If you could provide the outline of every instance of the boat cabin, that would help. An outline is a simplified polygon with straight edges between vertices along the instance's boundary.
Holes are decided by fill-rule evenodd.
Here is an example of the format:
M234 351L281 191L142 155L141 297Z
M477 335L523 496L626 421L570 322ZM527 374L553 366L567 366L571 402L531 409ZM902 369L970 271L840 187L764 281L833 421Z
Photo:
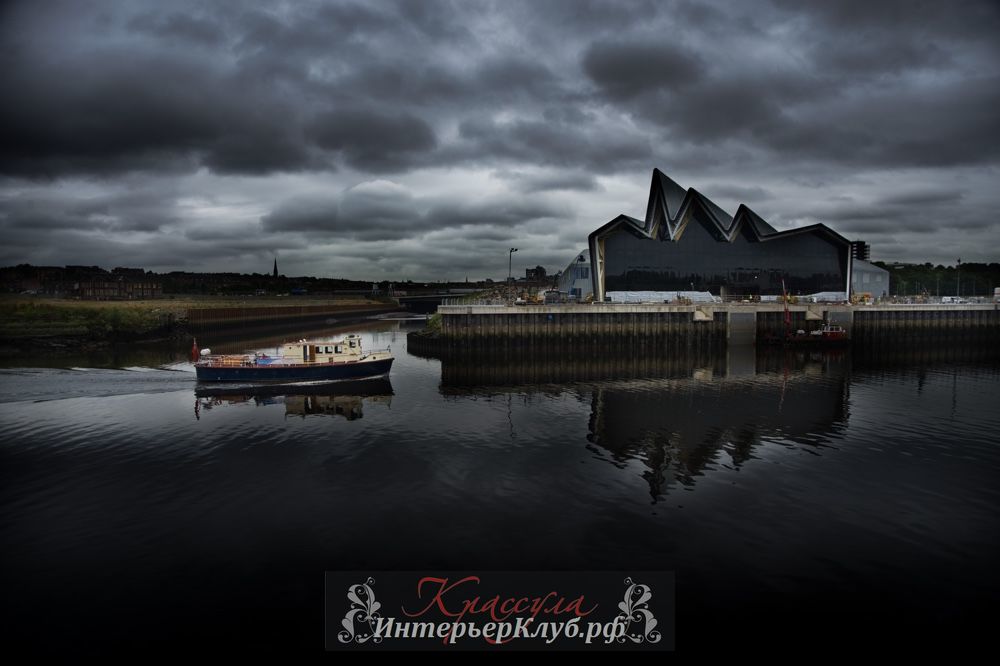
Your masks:
M363 355L360 335L352 334L341 340L301 340L297 342L283 344L281 355L285 361L307 363L321 363L351 361L359 359Z

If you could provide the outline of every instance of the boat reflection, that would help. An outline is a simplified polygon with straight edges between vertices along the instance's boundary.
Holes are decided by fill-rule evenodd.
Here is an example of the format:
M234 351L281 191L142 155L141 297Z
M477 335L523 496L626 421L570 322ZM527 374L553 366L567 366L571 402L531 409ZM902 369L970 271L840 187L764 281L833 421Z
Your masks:
M364 404L390 405L393 391L390 381L387 377L369 380L345 382L251 385L199 385L195 390L195 417L200 420L203 411L238 405L268 406L283 405L287 416L329 415L342 417L350 421L362 418Z

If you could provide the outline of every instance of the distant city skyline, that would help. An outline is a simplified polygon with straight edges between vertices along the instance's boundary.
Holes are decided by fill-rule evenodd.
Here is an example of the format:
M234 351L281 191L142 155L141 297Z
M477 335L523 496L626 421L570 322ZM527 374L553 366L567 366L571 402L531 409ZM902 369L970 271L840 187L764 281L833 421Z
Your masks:
M920 3L838 0L799 7L786 0L742 2L605 2L597 0L530 2L293 2L258 7L243 3L68 1L47 3L11 2L0 8L0 59L8 101L0 109L4 153L0 160L0 264L133 266L158 271L270 273L276 256L282 274L379 281L474 280L506 277L512 246L514 276L540 264L555 273L585 247L588 234L621 213L641 218L654 166L733 212L743 202L780 230L821 221L849 239L870 242L874 261L949 264L998 262L1000 191L1000 6L993 2Z

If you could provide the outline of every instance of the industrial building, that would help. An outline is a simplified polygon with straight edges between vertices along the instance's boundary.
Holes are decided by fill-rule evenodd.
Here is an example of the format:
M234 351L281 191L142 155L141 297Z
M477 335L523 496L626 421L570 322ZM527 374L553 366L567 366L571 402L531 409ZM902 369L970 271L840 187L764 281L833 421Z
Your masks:
M590 255L588 250L582 250L574 259L561 273L558 282L558 290L573 299L584 300L591 296L593 292L591 272Z
M852 294L868 294L874 299L886 298L889 294L889 272L862 259L854 258L852 262L851 279Z
M821 223L784 231L778 231L746 206L741 204L733 216L693 188L685 189L659 170L654 168L645 220L639 220L622 214L588 235L592 285L595 301L616 300L613 295L620 292L671 293L707 293L724 298L780 296L784 286L791 295L819 297L823 300L846 300L852 280L852 242Z

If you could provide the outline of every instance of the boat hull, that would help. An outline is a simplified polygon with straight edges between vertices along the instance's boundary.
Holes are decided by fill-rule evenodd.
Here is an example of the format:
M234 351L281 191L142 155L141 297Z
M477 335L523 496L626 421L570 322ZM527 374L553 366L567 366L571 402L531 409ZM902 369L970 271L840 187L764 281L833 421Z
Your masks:
M271 398L290 395L303 396L335 397L340 396L365 397L386 397L394 395L392 385L388 376L375 378L371 377L332 382L302 383L296 382L286 383L280 382L250 383L237 385L225 382L199 384L195 389L195 396L199 398L211 398L215 397L265 400Z
M198 381L212 382L323 381L356 379L381 376L389 373L394 359L388 358L371 361L362 361L339 363L246 366L226 367L214 367L210 365L195 365L196 373Z

